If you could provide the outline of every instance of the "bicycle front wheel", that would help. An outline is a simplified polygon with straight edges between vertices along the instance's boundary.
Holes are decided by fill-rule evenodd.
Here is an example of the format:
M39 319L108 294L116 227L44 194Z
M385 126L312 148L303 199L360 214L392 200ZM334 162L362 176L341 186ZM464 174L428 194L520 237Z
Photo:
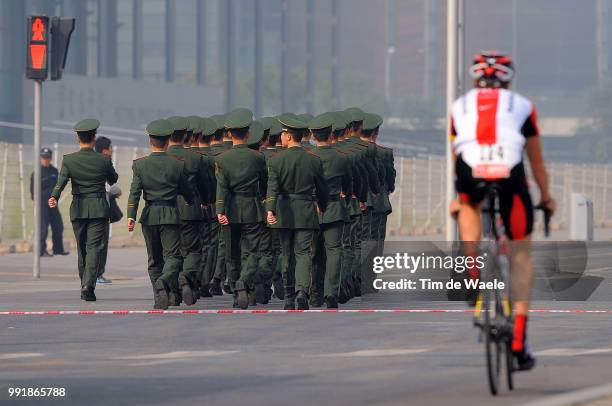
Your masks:
M485 350L487 361L487 372L490 391L492 395L497 395L499 390L499 381L501 370L501 359L502 351L501 344L497 338L497 332L496 317L492 317L492 309L496 309L492 304L492 296L490 290L483 290L482 293L483 304L484 322L483 330L485 337Z

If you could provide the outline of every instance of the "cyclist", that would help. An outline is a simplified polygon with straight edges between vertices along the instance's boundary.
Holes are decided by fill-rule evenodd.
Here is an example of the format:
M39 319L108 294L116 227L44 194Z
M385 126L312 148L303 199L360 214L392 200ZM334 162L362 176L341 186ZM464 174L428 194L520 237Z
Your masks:
M529 248L530 235L533 227L533 207L528 187L523 161L524 150L540 192L540 203L552 213L556 204L550 194L548 177L543 159L535 106L526 98L508 89L514 74L513 64L511 58L498 52L490 51L475 55L470 72L475 87L453 103L451 114L451 139L455 161L456 187L459 198L448 208L456 213L465 255L476 256L482 229L480 207L486 195L486 181L495 181L500 187L499 194L500 212L507 238L513 241L510 248L512 275L511 289L514 306L514 328L512 348L520 370L530 370L536 363L526 344L526 334L529 305L533 281L533 268ZM476 267L468 271L468 278L479 279L479 273ZM468 301L474 304L477 292L468 292Z

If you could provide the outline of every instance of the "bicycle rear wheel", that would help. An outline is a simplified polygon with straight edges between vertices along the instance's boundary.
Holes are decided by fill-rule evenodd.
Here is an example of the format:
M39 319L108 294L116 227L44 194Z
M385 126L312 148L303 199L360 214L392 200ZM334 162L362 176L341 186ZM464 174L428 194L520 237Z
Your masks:
M497 395L499 391L499 381L501 370L501 356L502 351L501 344L498 339L497 332L496 317L492 317L491 312L491 302L491 294L489 290L482 290L484 321L483 330L485 337L485 350L487 361L487 372L490 391L492 395Z

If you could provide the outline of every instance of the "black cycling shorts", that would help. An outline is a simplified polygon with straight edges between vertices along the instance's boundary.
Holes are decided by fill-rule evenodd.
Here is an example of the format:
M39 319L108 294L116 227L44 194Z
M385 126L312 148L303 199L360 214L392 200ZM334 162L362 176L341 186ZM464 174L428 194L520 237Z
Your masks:
M533 204L528 190L527 179L523 163L521 163L512 168L509 178L496 181L499 186L500 214L504 223L506 234L511 240L522 240L533 232ZM487 181L472 177L472 168L459 156L456 161L455 168L456 177L455 184L459 198L462 202L477 205L481 203L486 196L486 190Z

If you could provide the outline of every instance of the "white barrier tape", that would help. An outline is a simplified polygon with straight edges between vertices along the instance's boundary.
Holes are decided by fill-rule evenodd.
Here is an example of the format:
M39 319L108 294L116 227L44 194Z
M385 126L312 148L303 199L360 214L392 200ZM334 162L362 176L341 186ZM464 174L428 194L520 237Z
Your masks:
M252 309L253 310L225 309L202 309L200 310L69 310L47 311L0 311L0 316L30 316L63 315L191 315L214 314L273 314L296 313L393 313L397 314L402 313L473 313L473 309L324 309L302 310ZM555 313L588 314L612 314L612 310L584 310L580 309L564 310L541 309L537 310L530 310L530 313L546 313L550 314Z

